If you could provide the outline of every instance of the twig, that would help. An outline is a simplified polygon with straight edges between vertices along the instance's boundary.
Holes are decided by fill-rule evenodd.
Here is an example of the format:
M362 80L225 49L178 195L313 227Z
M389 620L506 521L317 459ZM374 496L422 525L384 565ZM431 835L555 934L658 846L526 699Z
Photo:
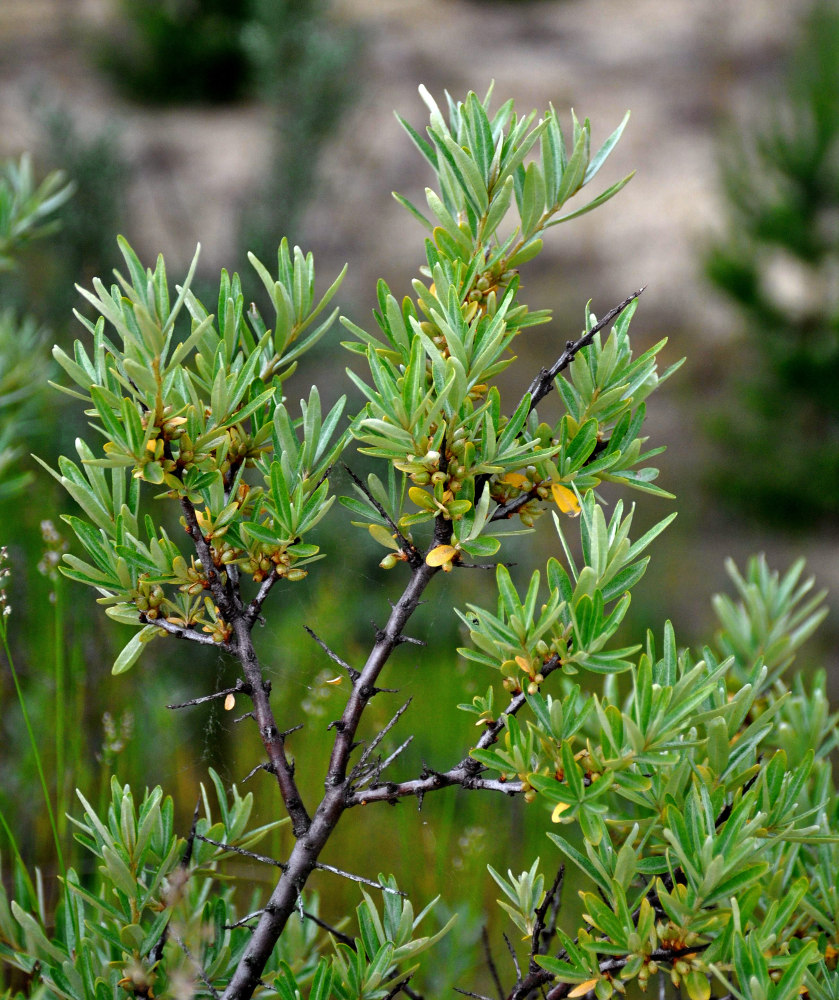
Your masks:
M181 858L180 867L185 870L187 869L192 857L194 846L194 842L197 836L197 827L200 811L201 800L200 796L196 803L191 827L183 857Z
M518 981L521 979L521 971L515 950L511 942L506 933L503 933L503 937L511 956Z
M252 625L259 619L261 608L270 591L280 577L273 570L261 583L259 590L246 609L244 615L245 619Z
M309 626L305 625L303 627L312 638L316 641L332 660L344 669L353 683L357 680L360 675L358 671L347 663L330 648Z
M368 879L364 877L356 875L328 864L317 862L315 868L333 873L352 881L370 886L384 892L400 896L404 898L407 894L399 890L384 885L380 882Z
M426 646L427 644L425 640L420 639L404 635L400 635L399 640L398 640L401 645L406 643L421 646Z
M286 863L280 861L273 858L250 851L233 845L218 841L200 834L196 834L196 839L203 841L223 850L235 853L255 861L282 869L285 869Z
M299 839L309 828L311 819L306 809L294 778L294 769L285 752L285 738L287 734L282 732L277 725L269 700L270 686L266 684L253 644L250 626L240 609L232 621L235 638L234 649L246 681L251 687L254 717L270 764L269 770L275 775L285 807L292 822L292 833Z
M201 799L199 798L196 803L191 827L184 852L179 864L182 871L186 871L190 863L197 834L197 825L200 809ZM157 940L148 953L149 961L153 964L157 962L162 958L165 945L169 935L170 921L167 920Z
M346 801L348 806L366 805L378 801L394 802L403 797L415 796L421 799L427 792L458 785L470 790L496 791L508 795L518 794L525 789L521 781L504 781L479 776L483 768L474 758L467 754L458 764L443 773L426 769L419 778L398 783L388 782L351 793ZM486 728L474 749L485 749L494 744L504 728L504 717L517 714L526 703L524 692L512 698L504 712ZM552 656L540 669L545 678L561 667L561 662L557 656Z
M475 563L466 563L459 561L454 561L452 564L454 568L459 569L497 570L498 565L502 565L507 568L517 565L515 562L491 563L485 563L481 564Z
M213 562L210 546L200 529L194 505L185 497L181 497L181 503L187 531L193 542L207 578L207 583L215 603L225 621L230 622L242 613L241 603L234 594L228 578L227 584L222 583L221 577Z
M412 698L409 698L396 712L390 720L371 741L362 753L356 766L350 776L351 781L356 773L360 771L367 762L375 749L381 742L385 736L395 725L411 704Z
M225 929L231 930L241 926L245 926L250 921L259 917L262 913L262 909L258 909L248 914L232 924L225 924Z
M211 701L216 699L223 698L230 694L242 693L251 694L251 687L239 678L234 686L221 690L180 703L165 705L169 709L180 709L194 706Z
M563 370L570 365L579 351L590 344L597 333L612 322L637 298L641 295L646 286L643 286L612 309L585 334L576 341L568 341L563 352L557 360L549 369L543 368L533 380L525 395L530 394L529 413L533 410L544 397L553 389L556 376ZM520 495L496 507L489 519L492 522L511 517L532 500L534 495L532 491Z
M382 505L376 499L364 483L346 464L342 463L344 468L359 490L363 493L378 512L387 522L395 534L401 549L407 555L409 564L414 568L421 564L423 560L421 554L402 532Z
M261 762L256 765L241 779L241 783L243 784L248 781L258 772L262 770L269 772L271 772L271 765L264 762Z
M392 988L385 996L382 1000L390 1000L403 991L412 977L413 973L410 973L399 983Z
M504 1000L504 991L492 953L489 935L485 924L481 932L483 945L487 963L489 970L495 985L498 992L499 1000Z
M356 788L364 788L375 776L376 780L387 768L410 744L413 740L415 736L411 735L395 750L383 761L379 761L374 765L369 768L369 773L358 781Z
M576 341L568 341L564 351L553 365L548 369L543 368L533 381L527 391L530 395L530 410L532 411L538 404L553 388L554 378L572 362L579 351L590 344L596 334L610 324L637 298L641 295L646 286L643 286L612 309L585 334Z
M179 638L205 645L215 646L228 652L232 651L227 643L220 643L207 633L197 631L192 628L174 624L165 619L151 619L146 615L140 612L138 619L141 623L155 626Z
M462 995L470 997L475 998L475 1000L492 1000L492 998L485 995L461 989L457 987L453 987L454 991Z
M546 929L545 919L548 911L553 905L555 898L561 894L562 885L564 880L565 867L562 863L551 887L545 895L541 904L536 908L534 926L531 938L529 969L531 973L536 972L539 967L535 961L535 955L546 951L549 945L552 932L547 936L547 940L541 940Z
M355 951L355 946L354 939L333 926L328 924L316 915L304 910L303 914L305 918L310 920L318 926L325 930L340 942L346 944Z
M374 644L357 681L349 693L344 711L334 728L335 736L325 780L325 791L314 815L298 837L289 857L288 867L278 881L225 991L224 1000L244 1000L251 995L279 937L296 907L301 889L316 866L317 860L348 804L349 781L347 772L351 753L356 746L356 736L364 710L376 690L376 682L398 644L398 639L419 603L426 588L439 569L420 560L413 566L411 577ZM435 523L433 545L450 544L453 529L451 522L439 517ZM289 809L288 799L284 793L284 801Z
M279 868L284 871L288 868L288 863L229 844L212 839L196 833L196 838L226 851L233 852L259 862ZM404 892L384 885L380 882L368 879L328 864L317 862L314 867L341 876L357 883L364 884L382 891L403 897L407 896Z
M184 953L192 965L197 974L209 991L214 1000L220 1000L220 996L206 975L205 971L198 961L194 958L186 944L177 934L172 933L172 937Z
M682 957L703 951L710 946L710 942L677 949L660 948L652 952L647 956L648 960L658 963L671 963ZM624 957L611 957L600 962L599 967L601 974L616 972L625 967L631 956ZM547 992L544 1000L564 1000L576 986L572 983L559 983ZM552 980L553 976L542 971L547 978L536 977L532 975L528 977L529 991ZM514 990L510 997L525 997L526 993ZM540 982L533 982L535 978L540 978Z

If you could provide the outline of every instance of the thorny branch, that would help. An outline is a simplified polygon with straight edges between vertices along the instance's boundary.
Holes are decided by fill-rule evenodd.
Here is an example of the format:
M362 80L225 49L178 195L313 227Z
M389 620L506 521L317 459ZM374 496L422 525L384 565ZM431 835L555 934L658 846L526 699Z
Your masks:
M550 368L543 368L533 380L527 391L530 396L530 413L538 404L554 387L554 381L559 373L569 366L578 352L591 343L595 335L610 324L637 298L642 294L646 286L643 286L612 309L585 334L576 341L568 341L563 352ZM499 505L490 517L490 522L511 517L532 499L531 493L525 493Z
M261 915L242 958L224 993L224 1000L244 1000L252 995L275 944L296 906L299 895L309 876L318 864L318 857L338 823L347 805L350 787L347 771L351 753L356 746L355 737L366 705L377 692L376 682L392 653L400 644L404 629L432 578L440 570L421 561L412 567L412 574L402 595L393 608L385 627L377 631L374 645L363 668L355 679L341 718L334 723L335 736L325 783L325 793L314 814L299 835L284 870ZM439 516L436 522L432 547L449 543L452 535L452 523ZM240 653L247 652L250 639L247 622L240 618L236 625ZM255 655L244 677L253 684L248 671L261 673ZM288 809L290 800L283 794Z
M331 659L345 670L349 677L350 681L355 682L359 675L358 671L347 663L330 648L309 626L304 625L305 631L315 640Z
M348 665L311 632L330 657L347 671L353 686L340 720L333 723L335 737L325 782L326 792L311 818L301 800L294 779L293 766L285 756L284 735L277 726L269 702L270 685L266 684L249 635L272 584L266 580L252 603L245 609L229 576L225 582L213 565L208 541L202 536L194 509L185 499L182 503L189 532L207 572L208 585L222 617L231 624L230 650L242 664L245 682L251 687L255 717L270 761L265 767L275 774L297 839L276 886L260 914L244 954L224 994L223 1000L245 1000L252 995L275 944L298 903L300 893L312 871L322 866L317 859L348 806L414 795L421 799L425 792L453 784L514 794L521 791L521 784L479 777L483 767L468 754L458 765L443 773L426 770L421 777L412 781L374 786L362 792L351 785L361 777L356 767L348 776L349 757L357 745L355 738L366 704L380 690L375 684L394 649L405 641L404 629L438 567L427 566L423 558L383 510L379 511L395 532L413 570L409 581L383 629L377 629L374 647L360 672ZM569 344L554 366L541 372L530 387L531 407L552 389L553 379L593 337L595 333L613 320L640 292L635 293L614 309L578 342ZM452 535L452 523L438 516L431 548L450 543ZM482 748L493 744L504 727L504 715L487 726L477 745ZM526 702L523 693L513 698L503 715L516 714ZM561 666L555 657L541 669L544 676ZM370 494L350 469L346 470L366 496ZM493 519L515 512L498 508ZM370 746L361 768L369 761Z
M522 782L483 778L479 776L484 767L468 754L458 764L443 773L426 768L419 778L401 782L387 782L362 791L355 791L348 797L347 806L366 805L378 801L394 802L403 797L415 796L421 799L427 792L456 785L472 790L497 791L507 795L515 795L523 790ZM520 693L513 697L500 717L489 724L474 749L485 749L494 744L504 728L504 718L518 713L526 702L525 694ZM561 666L558 656L552 656L540 670L545 678Z
M530 406L531 412L545 396L553 389L556 376L569 365L580 350L590 345L595 335L610 324L637 298L642 294L646 286L643 286L614 307L585 334L576 341L568 341L564 351L553 365L548 369L542 369L539 374L535 377L528 390L530 397Z
M565 870L565 865L561 864L551 888L546 892L543 902L536 908L535 913L536 918L531 939L529 969L530 973L538 971L538 966L535 961L535 955L547 953L556 930L556 924L561 901ZM549 910L551 914L550 922L545 922Z
M264 864L285 870L288 866L285 862L241 848L237 846L214 840L198 833L195 838L227 851L232 852ZM317 862L315 868L335 874L352 881L378 889L384 892L404 897L405 893L399 890L384 885L380 882L363 877L328 864Z
M177 637L201 644L213 646L217 649L221 647L230 653L229 647L225 644L221 644L212 636L203 632L196 631L193 627L178 625L163 618L151 619L144 613L140 613L138 617L141 624L151 624Z
M239 678L234 686L211 693L211 694L190 699L182 703L176 703L165 706L171 710L191 707L211 701L226 697L231 694L243 693L248 695L252 692L249 686Z

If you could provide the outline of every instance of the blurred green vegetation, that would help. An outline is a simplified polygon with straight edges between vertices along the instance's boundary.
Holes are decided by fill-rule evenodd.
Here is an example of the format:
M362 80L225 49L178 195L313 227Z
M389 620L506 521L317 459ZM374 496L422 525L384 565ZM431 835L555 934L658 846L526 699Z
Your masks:
M733 373L723 409L712 417L711 432L720 447L710 477L713 492L745 515L788 531L811 531L819 524L839 525L839 204L839 7L819 0L804 21L781 93L744 138L740 128L726 145L722 179L728 207L728 235L711 250L706 263L709 280L735 306L743 321L746 338L731 349L730 364Z
M119 17L110 34L99 47L99 62L119 91L131 99L151 104L192 103L217 104L240 100L248 93L252 83L251 68L242 44L242 32L251 17L251 0L161 0L119 0L117 7Z

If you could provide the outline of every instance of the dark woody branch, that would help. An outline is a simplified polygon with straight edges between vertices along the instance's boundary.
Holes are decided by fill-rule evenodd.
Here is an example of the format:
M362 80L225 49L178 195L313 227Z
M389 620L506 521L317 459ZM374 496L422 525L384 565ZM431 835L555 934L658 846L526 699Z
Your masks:
M181 703L170 704L166 706L169 709L179 709L194 706L222 698L226 698L228 695L242 693L249 695L251 692L250 686L240 679L238 679L235 685L212 693L204 696L197 697Z
M197 833L194 838L208 843L222 850L232 852L264 864L285 870L288 866L285 862L201 835ZM366 885L394 895L404 897L406 894L399 890L384 885L380 882L363 877L331 865L323 863L316 863L315 868L335 874L354 882Z
M299 895L309 876L318 864L318 858L347 806L350 788L347 772L351 753L356 746L356 734L365 708L377 690L376 683L392 653L399 645L405 626L420 602L424 591L439 569L420 560L412 568L411 576L400 598L393 608L386 624L377 634L373 647L353 686L341 717L334 725L335 736L325 781L325 793L316 811L292 850L285 869L265 906L241 960L224 993L224 1000L244 1000L251 995L282 931L297 906ZM436 522L432 547L451 542L452 524L439 517Z
M201 644L214 646L218 648L219 646L229 652L227 645L218 643L211 635L197 631L193 628L175 624L165 619L150 619L145 613L139 613L139 621L144 624L150 624L160 628L170 634L183 639Z
M564 351L553 365L548 369L543 368L533 381L527 391L530 395L530 410L532 411L545 396L554 388L554 380L559 373L570 365L577 353L586 346L590 345L595 335L610 324L637 298L641 295L646 286L633 293L612 309L601 319L584 335L576 341L568 341Z
M229 576L224 577L214 565L209 543L201 532L194 507L187 498L181 498L181 504L187 529L206 574L207 583L220 615L230 628L231 634L223 648L239 661L253 704L253 717L257 724L268 758L266 769L275 775L286 809L292 821L292 827L295 837L299 837L308 829L310 819L294 779L294 770L285 753L285 734L278 727L270 705L270 685L266 684L252 641L251 632L257 616L243 607L237 586Z
M354 790L347 800L347 806L366 805L378 801L395 802L400 798L415 796L421 799L427 792L456 785L472 790L498 791L508 795L514 795L523 791L524 785L518 781L507 781L479 777L484 767L468 754L457 765L445 772L439 772L428 769L417 779L401 782L387 782L364 791ZM499 718L489 723L475 748L484 749L495 743L504 727L504 716L517 714L526 702L525 694L520 693L511 700L506 709ZM561 666L558 657L553 656L544 665L541 672L545 678Z
M348 664L329 647L310 627L303 625L306 631L321 647L333 661L346 671L351 682L355 682L359 676L359 672Z
M559 373L569 366L579 351L590 344L596 334L610 324L637 298L642 294L646 286L643 286L612 309L585 334L576 341L568 341L564 351L550 368L543 368L532 382L527 391L530 395L530 413L538 404L554 387L554 381ZM490 518L491 522L511 517L529 502L535 494L524 493L496 507Z
M250 603L245 611L245 618L251 626L259 619L261 608L270 591L279 578L275 572L271 572L263 581L257 594Z

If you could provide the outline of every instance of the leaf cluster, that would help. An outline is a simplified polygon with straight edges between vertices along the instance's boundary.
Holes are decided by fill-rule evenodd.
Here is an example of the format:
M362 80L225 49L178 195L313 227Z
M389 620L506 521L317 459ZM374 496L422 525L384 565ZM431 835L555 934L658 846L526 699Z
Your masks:
M83 816L74 820L77 841L99 862L93 881L70 869L53 928L48 919L40 873L34 883L18 856L12 874L12 896L0 886L0 958L27 975L38 976L42 984L31 997L60 997L64 1000L103 1000L120 994L170 996L189 988L192 997L217 996L239 963L257 912L240 913L241 897L254 908L254 894L245 894L246 881L230 863L245 854L259 863L280 864L251 851L286 818L255 828L250 825L254 795L241 796L234 784L229 797L217 773L209 771L217 802L212 803L204 785L193 829L187 841L174 834L174 804L157 786L136 805L131 789L112 779L109 802L101 814L80 794ZM417 916L392 877L381 876L383 912L366 890L356 912L359 936L351 938L336 928L324 934L316 894L307 897L299 924L271 959L262 976L265 996L296 1000L304 987L321 1000L356 1000L385 997L398 983L407 981L417 968L413 960L448 932L455 918L429 936L418 930L435 905L435 899Z
M597 318L587 309L584 337L592 333L566 378L555 381L567 413L555 425L539 422L534 395L526 392L512 411L505 411L493 379L513 362L512 342L524 329L551 318L548 312L531 313L519 300L519 267L540 252L542 231L602 204L630 179L626 177L577 211L557 217L564 203L595 177L621 135L626 119L593 156L590 145L590 124L573 118L569 148L554 109L534 125L535 113L517 118L509 101L490 118L490 92L482 102L472 93L462 102L449 101L448 123L429 94L421 91L432 115L427 140L399 119L435 173L438 191L428 188L425 194L436 225L399 195L399 200L427 226L425 278L413 280L414 296L398 301L383 281L378 285L377 335L344 320L356 339L344 345L367 360L371 379L347 372L367 401L351 427L363 453L385 460L412 484L393 482L386 491L378 477L345 504L362 516L374 538L393 552L382 561L387 569L411 557L413 526L441 518L451 525L428 556L429 564L449 569L465 557L484 558L498 552L503 531L483 528L507 509L528 529L542 510L541 501L554 498L563 512L579 512L576 495L609 480L657 493L655 468L640 466L660 450L642 451L643 400L676 366L659 377L655 361L663 341L633 361L627 334L633 308L627 309L604 344L593 330ZM507 235L507 215L517 215L517 223ZM538 148L539 156L526 165L527 158Z
M56 477L83 510L85 517L66 517L89 557L67 556L65 574L100 591L111 615L121 622L146 624L117 660L117 671L130 668L146 642L161 632L156 621L223 645L231 633L223 611L209 593L209 577L215 573L223 584L241 574L259 583L266 579L302 580L319 549L303 539L329 509L327 472L345 439L336 431L344 406L343 398L324 416L316 387L301 404L302 418L294 420L283 402L282 385L296 367L298 357L321 339L337 313L321 316L341 283L343 272L318 300L312 256L280 244L276 278L252 255L251 262L269 294L275 316L270 329L254 306L247 312L240 278L222 272L217 315L210 314L189 288L198 256L172 302L163 258L145 271L127 243L120 241L129 276L108 289L97 279L85 296L101 315L95 323L79 317L93 338L89 349L77 341L73 358L57 346L53 356L78 387L63 390L86 403L93 427L105 441L99 456L82 439L75 443L80 463L62 457ZM179 501L184 528L205 543L205 558L181 550L158 519L141 510L142 489L158 488L156 499ZM190 328L182 334L177 321L185 311Z
M130 789L113 778L106 810L101 814L79 793L84 815L74 821L77 841L99 862L92 882L71 868L53 926L48 922L40 876L34 885L18 857L13 875L13 898L0 888L0 953L5 961L29 975L37 972L43 986L36 995L85 1000L113 997L120 988L135 993L144 988L164 996L180 982L194 982L197 992L205 986L195 971L200 968L205 978L223 976L240 954L247 933L231 926L236 920L232 884L226 881L221 863L259 842L285 819L257 828L249 827L253 795L241 796L234 785L230 801L217 773L210 771L220 818L213 822L209 795L202 785L201 809L188 843L174 832L174 804L157 786L137 803ZM229 849L217 847L208 840L230 845Z
M527 693L528 718L505 715L503 741L493 749L472 751L475 759L528 789L528 798L546 803L553 822L578 829L583 843L549 831L548 836L583 876L583 921L574 937L561 928L559 954L534 956L538 966L582 995L591 990L606 998L636 978L642 985L662 968L696 1000L709 997L713 979L737 996L793 997L798 994L806 977L827 990L833 974L817 961L830 954L837 927L828 905L830 873L839 860L835 821L839 805L829 757L839 738L838 716L827 713L821 674L808 692L800 678L788 689L782 675L798 647L824 616L823 594L807 597L812 581L800 583L800 563L780 577L755 558L744 575L730 567L742 600L715 599L722 626L713 649L706 646L699 659L677 647L673 630L668 623L660 656L650 633L641 657L624 664L629 692L609 674L601 694L583 695L579 686L563 680L563 697Z

